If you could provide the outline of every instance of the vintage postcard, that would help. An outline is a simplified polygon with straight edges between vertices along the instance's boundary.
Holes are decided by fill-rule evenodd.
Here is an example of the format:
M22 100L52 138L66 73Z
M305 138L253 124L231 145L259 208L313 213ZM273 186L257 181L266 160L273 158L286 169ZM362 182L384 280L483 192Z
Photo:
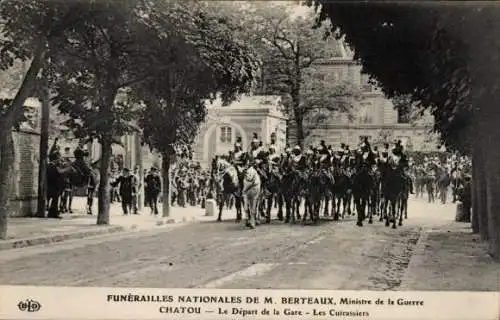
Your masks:
M419 319L500 320L500 98L500 2L425 1L217 1L173 0L2 0L0 8L0 320L43 319L373 319L382 320Z

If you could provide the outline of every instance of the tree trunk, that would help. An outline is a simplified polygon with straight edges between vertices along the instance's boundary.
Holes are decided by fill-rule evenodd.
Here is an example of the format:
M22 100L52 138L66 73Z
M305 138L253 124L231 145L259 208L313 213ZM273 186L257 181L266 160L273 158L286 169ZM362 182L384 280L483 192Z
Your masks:
M46 197L47 184L46 179L47 169L48 147L49 133L50 111L50 104L48 88L43 88L41 103L42 103L41 108L41 129L39 149L39 164L38 187L37 208L37 212L36 216L41 218L45 217Z
M145 196L144 181L145 178L144 173L144 169L143 158L141 138L139 134L137 132L135 135L135 153L136 157L135 161L139 168L139 174L140 190L138 190L138 194L137 199L138 203L137 204L139 211L142 211L144 208L144 200Z
M162 216L165 217L169 217L171 209L171 198L170 175L170 169L172 160L170 153L162 153L162 174L163 194L163 198L162 205L163 209Z
M485 208L480 201L480 186L478 186L479 176L478 163L479 159L477 157L478 150L477 150L476 146L473 151L472 158L472 189L471 187L472 193L472 208L471 223L472 233L479 233L479 212Z
M489 174L488 168L485 162L485 157L487 145L484 140L484 135L480 135L484 132L484 128L478 128L478 140L474 148L475 148L474 153L475 159L473 159L474 163L474 169L477 177L473 177L476 191L477 203L477 229L481 236L481 239L486 240L489 238L488 233L487 202L488 194L487 196L486 187L487 183L486 179Z
M111 136L105 136L100 140L101 146L100 171L100 175L98 195L98 210L97 225L108 225L110 222L110 217L109 213L110 205L110 194L109 173L109 169L110 161L112 153L112 140Z
M487 227L486 225L490 252L495 259L500 259L500 165L500 151L498 147L498 142L500 138L500 129L498 125L500 118L497 112L496 116L490 115L485 126L488 134L483 137L484 144L486 148L487 155L484 159L485 167L487 169L486 182L487 212Z
M0 238L5 238L7 235L7 228L8 204L11 193L12 180L13 172L12 173L14 158L14 145L12 136L12 132L15 122L22 114L24 110L24 104L27 98L31 95L35 85L37 76L43 64L45 40L40 37L35 49L33 59L20 87L8 109L2 116L0 122L0 176Z
M13 181L13 166L15 159L14 143L13 142L12 131L1 140L6 140L6 143L0 145L0 239L5 240L7 237L7 227L9 208L9 201L10 199Z
M304 149L304 143L305 137L303 125L303 119L302 115L298 114L296 114L300 112L297 112L294 116L294 118L296 126L296 132L297 142L299 146L303 149Z

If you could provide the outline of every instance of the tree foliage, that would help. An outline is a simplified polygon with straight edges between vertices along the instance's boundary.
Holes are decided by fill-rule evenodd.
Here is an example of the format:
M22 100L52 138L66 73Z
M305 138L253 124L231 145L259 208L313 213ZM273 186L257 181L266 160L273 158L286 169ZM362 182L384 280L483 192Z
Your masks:
M164 63L167 67L161 75L143 82L132 88L137 92L135 98L145 103L141 121L144 136L147 142L156 149L165 154L176 144L191 144L197 133L199 124L206 118L205 101L215 99L219 94L225 104L229 103L242 93L250 91L255 82L260 62L254 50L239 37L233 19L224 15L224 12L201 3L173 3L168 6L158 6L148 14L172 23L174 30L179 30L181 36L175 46L176 50Z
M313 30L314 20L314 13L310 10L303 11L294 3L272 3L259 1L240 4L221 3L222 10L230 15L246 33L242 33L245 39L253 44L262 60L262 64L259 76L259 84L254 93L259 94L281 95L286 113L296 128L298 141L301 145L306 135L306 128L309 121L316 122L328 116L331 110L342 112L347 111L357 97L356 88L346 83L327 83L316 78L313 73L315 61L332 57L332 50L325 45L324 34L329 28L328 22L324 24L320 30Z
M342 2L319 1L308 1L308 5L315 5L319 12L318 21L329 20L332 24L332 28L338 36L345 36L345 40L356 49L354 57L362 62L364 71L370 74L382 87L384 93L390 97L398 95L408 95L416 102L430 111L435 119L435 129L441 132L443 140L456 147L461 146L456 133L469 124L471 108L470 95L471 74L467 66L468 45L456 37L450 28L451 24L459 24L466 16L465 8L449 6L445 8L436 6L392 5L380 3L367 5L363 3L346 1Z

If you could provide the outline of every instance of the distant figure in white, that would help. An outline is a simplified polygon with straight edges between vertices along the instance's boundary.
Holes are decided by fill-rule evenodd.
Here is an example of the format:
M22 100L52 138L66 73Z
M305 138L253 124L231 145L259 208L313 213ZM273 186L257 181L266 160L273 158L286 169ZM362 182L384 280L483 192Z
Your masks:
M260 220L259 204L261 191L261 180L257 170L251 165L247 167L244 173L243 182L243 189L242 191L244 207L247 215L247 220L246 225L251 228L255 228Z

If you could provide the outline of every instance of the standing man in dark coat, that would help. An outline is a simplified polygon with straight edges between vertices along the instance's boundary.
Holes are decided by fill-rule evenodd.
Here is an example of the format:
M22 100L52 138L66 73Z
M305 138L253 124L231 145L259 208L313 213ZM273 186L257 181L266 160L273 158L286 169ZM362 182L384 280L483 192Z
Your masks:
M58 169L59 156L61 156L56 152L50 152L49 157L49 162L47 166L47 196L48 214L48 218L60 218L59 205L59 198L63 190L64 186L64 181Z
M446 203L447 197L448 188L451 184L451 180L450 176L448 172L448 168L444 167L441 170L440 174L437 181L437 185L439 189L439 194L442 205Z
M161 192L161 180L158 174L158 171L156 167L152 167L149 174L145 177L145 196L148 202L147 204L151 209L151 213L158 216L158 209L157 205L159 196Z
M134 180L134 176L130 174L130 170L128 168L124 168L123 173L112 185L119 185L119 191L122 201L122 206L123 214L126 215L132 210L132 204L133 206L132 200L136 193Z

